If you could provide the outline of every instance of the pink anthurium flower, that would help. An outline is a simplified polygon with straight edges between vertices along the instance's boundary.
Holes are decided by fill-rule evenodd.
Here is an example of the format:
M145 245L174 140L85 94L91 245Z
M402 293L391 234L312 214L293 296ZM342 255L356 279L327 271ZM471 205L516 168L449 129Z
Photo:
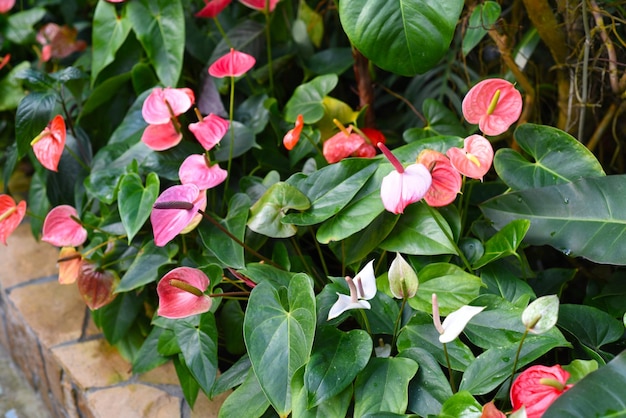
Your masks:
M424 150L419 155L416 162L422 164L430 171L432 178L432 183L423 199L432 207L440 207L445 206L453 202L460 191L462 184L462 179L460 174L452 165L449 159L443 154L437 151L431 150Z
M440 320L438 303L436 294L432 294L432 303L433 319L435 327L440 334L439 339L440 343L447 343L451 342L458 337L468 323L474 316L483 311L485 307L480 307L465 305L450 314L444 319L442 324Z
M277 4L280 0L240 0L240 2L246 6L255 10L261 11L265 11L267 6L268 12L272 12L275 8Z
M176 129L177 128L171 120L163 124L156 124L148 125L144 130L141 137L141 141L150 148L156 151L163 151L172 148L180 143L182 139L182 133Z
M455 147L449 149L446 154L450 159L452 166L462 174L468 177L481 180L489 170L493 161L494 152L490 142L485 138L479 135L472 135L464 139L464 148L462 149Z
M24 217L26 212L26 201L20 201L17 205L12 197L6 194L0 194L0 242L7 246L7 239L17 228Z
M353 127L349 126L350 127L341 129L341 131L329 138L324 142L322 151L325 158L330 165L350 156L359 150L362 145L366 144L365 139L356 133L352 133Z
M66 138L66 128L64 118L60 115L56 115L44 130L35 138L31 142L35 156L40 163L46 168L52 171L57 171L59 162L65 146Z
M522 109L523 102L520 92L508 81L501 79L488 79L480 82L470 89L462 103L462 110L465 118L469 123L478 124L481 131L486 135L498 135L505 132L520 116Z
M52 209L47 215L44 221L43 228L42 240L58 247L76 247L81 245L87 240L87 231L80 223L76 209L68 205L60 205Z
M210 75L217 78L232 77L238 77L244 74L254 66L256 61L254 57L248 54L235 50L231 48L230 52L219 58L209 67L208 71Z
M371 304L367 301L372 299L376 294L376 279L374 273L373 264L374 260L370 260L365 266L353 279L348 276L345 278L348 284L350 291L350 295L337 293L338 299L332 306L329 312L328 320L338 317L344 312L351 309L371 309Z
M510 395L514 412L525 406L527 418L540 418L552 403L563 393L573 386L565 384L571 375L568 372L562 369L560 365L556 365L551 367L540 365L535 365L521 372L512 385Z
M153 230L154 239L157 246L164 246L175 237L195 222L199 222L201 215L197 212L200 210L205 211L207 202L206 197L206 191L200 189L194 184L184 184L171 187L167 189L157 198L150 216Z
M194 135L198 141L203 147L207 151L211 149L220 142L228 130L230 122L212 113L207 116L202 118L199 122L189 124L189 129Z
M62 247L60 251L58 260L57 261L59 269L58 280L60 284L71 284L75 282L79 276L83 260L82 255L73 247Z
M210 283L209 278L199 269L187 267L179 267L172 270L162 277L157 286L157 290L159 301L158 315L168 318L177 319L206 312L211 308L212 301L209 296L204 294Z
M160 88L158 87L153 89L144 102L142 108L142 115L145 121L149 124L154 124L158 125L168 123L172 118L184 113L191 108L195 101L195 97L193 91L187 88Z
M412 164L405 168L383 143L378 143L378 147L392 164L396 169L383 178L381 185L381 199L386 210L395 214L403 213L404 209L410 204L419 201L424 197L431 185L432 181L431 175L427 168L422 164Z
M285 135L283 139L283 144L287 150L291 150L295 147L299 140L304 125L303 114L298 114L295 124L294 128L288 131Z
M231 0L205 0L205 6L200 11L195 14L196 17L207 18L214 18L218 16L221 11L227 7L231 2Z
M194 154L189 156L184 160L179 169L179 177L182 184L194 184L201 190L205 190L210 189L222 183L228 175L227 171L219 167L219 164L210 164L205 155Z
M13 8L15 4L15 0L0 0L0 13L5 13L9 11Z

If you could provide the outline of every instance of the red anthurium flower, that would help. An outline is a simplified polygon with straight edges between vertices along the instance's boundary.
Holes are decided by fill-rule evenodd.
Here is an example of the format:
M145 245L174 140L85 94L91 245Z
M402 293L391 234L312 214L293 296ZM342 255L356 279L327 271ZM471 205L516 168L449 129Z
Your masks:
M493 401L491 401L486 404L483 407L481 418L506 418L505 414L499 410L498 410Z
M167 189L157 198L150 216L153 230L154 239L157 246L164 246L175 237L186 229L191 224L198 221L200 217L198 210L205 211L207 202L206 199L206 192L200 189L194 184L184 184L171 187Z
M303 115L299 114L297 117L294 128L288 131L285 135L283 139L283 144L287 150L291 150L295 147L299 140L304 124Z
M110 270L101 271L95 264L84 261L81 264L79 274L77 280L77 286L80 294L84 301L91 310L96 310L108 304L114 300L116 296L115 289L119 281L116 273Z
M454 201L462 186L462 179L460 174L452 165L449 159L442 153L432 150L423 150L417 158L417 163L423 164L430 172L432 177L432 183L423 199L432 207L439 207L448 205Z
M156 151L161 151L169 149L179 144L182 139L182 133L178 131L170 119L167 123L161 124L156 124L148 125L142 134L141 141L150 148Z
M47 215L44 221L42 240L58 247L76 247L81 245L87 240L87 231L80 223L76 209L68 205L60 205L52 209Z
M224 9L231 3L231 0L205 0L205 7L195 14L196 17L209 18L215 18Z
M9 11L13 8L15 4L15 0L0 0L0 13L5 13Z
M17 228L24 217L26 212L26 201L20 201L18 205L12 197L6 194L0 194L0 242L7 246L7 239Z
M452 166L462 174L468 177L482 180L483 177L489 170L493 161L494 152L490 142L485 138L479 135L472 135L464 139L464 148L462 149L455 147L449 149L446 154L450 159Z
M201 190L206 190L214 187L220 184L226 179L228 172L220 167L216 164L211 165L205 155L194 154L189 156L184 160L179 169L179 177L182 184L194 184Z
M57 115L39 135L31 141L34 153L39 162L46 168L52 171L57 171L59 162L65 146L66 136L66 128L64 119L61 115Z
M376 150L374 146L368 143L365 142L351 155L355 157L366 158L371 158L375 156L376 154Z
M255 10L262 11L266 10L266 4L267 4L269 12L272 12L275 8L279 0L240 0L240 2L246 6Z
M352 126L349 126L326 140L323 145L323 155L329 164L335 163L350 156L358 150L364 144L366 144L365 139L356 133L352 133Z
M360 129L361 133L365 135L367 140L369 143L374 145L379 143L386 144L386 138L382 132L376 129L372 128L362 128Z
M0 69L4 67L9 63L11 56L10 54L6 54L0 61Z
M219 58L209 67L208 71L210 75L217 78L232 77L238 77L244 74L254 66L256 61L254 57L248 54L235 50L231 48L230 52Z
M379 143L378 146L396 169L383 178L381 185L381 198L385 209L395 214L403 213L403 210L410 204L421 200L427 192L431 184L432 180L431 174L423 164L412 164L405 168L383 143Z
M149 96L145 100L142 107L142 115L145 121L149 124L164 124L170 122L171 118L186 112L195 103L195 97L193 91L187 88L160 88L158 87L153 89Z
M168 318L175 319L182 318L206 312L211 308L212 301L209 296L204 294L210 283L209 278L199 269L187 267L178 267L164 275L157 285L157 290L159 301L158 315Z
M85 50L87 46L85 41L76 39L78 32L75 28L71 28L67 26L60 26L54 23L48 23L41 28L36 36L36 40L42 45L42 61L46 62L52 58L64 58L75 52Z
M521 113L523 101L520 92L509 82L502 79L488 79L480 82L471 89L465 97L462 103L462 110L465 118L469 123L478 124L481 131L487 135L498 135L505 132L519 117Z
M541 365L536 365L530 367L521 373L513 383L510 394L513 410L517 410L525 405L526 413L528 418L540 418L554 400L573 385L565 385L570 375L567 371L563 370L560 365L549 367Z
M73 247L63 247L60 251L59 258L57 261L59 269L58 280L60 284L70 284L76 281L80 273L81 267L83 263L82 255Z
M216 144L220 142L228 130L230 122L216 115L211 113L198 122L189 124L189 129L194 135L198 141L203 147L207 151L213 148Z

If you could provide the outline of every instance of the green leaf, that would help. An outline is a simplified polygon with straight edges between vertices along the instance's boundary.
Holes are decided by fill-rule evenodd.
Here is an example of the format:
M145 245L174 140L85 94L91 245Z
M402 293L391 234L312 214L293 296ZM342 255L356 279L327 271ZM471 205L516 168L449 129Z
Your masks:
M122 8L121 16L118 16L115 5L104 0L100 0L96 6L93 19L92 42L92 50L91 85L94 85L98 75L105 67L114 61L116 52L121 47L131 30L131 20L126 18L126 7Z
M157 247L153 240L149 240L139 251L132 263L122 278L116 289L116 293L127 292L150 283L156 282L158 278L158 272L160 267L173 263L173 258L178 251L178 246L173 244L163 247Z
M500 16L501 12L501 6L494 1L490 1L488 0L474 8L470 17L467 28L462 41L462 52L465 57L483 38L494 25Z
M517 254L516 252L530 226L530 221L523 219L517 219L508 224L495 234L485 243L483 256L473 264L472 269L478 269L498 259Z
M573 361L568 365L563 366L563 369L570 373L570 377L567 381L568 384L575 384L590 373L598 369L598 362L594 360L580 360L578 359Z
M143 374L169 361L168 357L163 356L157 351L157 346L160 335L164 332L164 329L160 327L154 326L146 338L132 364L132 370L134 374Z
M304 366L295 373L292 382L292 406L293 408L291 416L296 417L313 418L317 417L322 418L343 418L347 416L348 409L350 405L352 396L352 385L348 384L345 389L336 395L325 400L317 406L313 407L309 407L307 401L307 396L308 392L305 388Z
M26 93L23 88L21 82L17 79L16 75L23 71L31 65L26 60L12 68L8 74L0 81L0 111L15 110L21 100L25 97Z
M536 297L535 293L529 284L510 271L507 264L495 262L481 268L480 276L487 289L481 289L481 293L491 294L500 296L509 302L526 306L530 300Z
M18 155L18 159L24 157L31 147L30 143L47 125L52 120L54 111L56 104L57 95L52 92L32 92L21 100L16 111L15 122L15 131Z
M303 274L297 274L291 278L288 289L281 287L276 290L268 280L259 284L251 292L244 322L244 336L249 355L256 375L263 390L272 405L280 415L287 415L291 409L291 380L295 371L308 362L312 347L316 321L315 298L310 278Z
M128 236L129 244L144 224L152 212L152 207L158 196L159 192L159 178L157 174L153 172L146 177L146 184L144 188L141 177L135 173L129 173L121 177L118 195L118 207L121 219Z
M45 8L41 7L36 7L11 14L8 17L8 24L5 30L3 31L7 39L13 43L25 45L35 40L35 31L33 26L41 20L47 13Z
M223 334L224 341L224 345L227 351L232 354L240 355L245 353L245 344L243 338L243 323L245 315L241 307L241 304L236 300L230 299L223 302L218 321L218 325Z
M409 143L426 138L437 136L442 136L446 135L463 137L467 134L466 130L460 122L458 116L446 106L437 100L428 98L424 102L422 106L423 115L427 122L425 128L411 128L403 133L403 138Z
M111 102L120 94L120 89L126 89L131 78L131 73L124 73L119 75L110 77L105 80L94 89L87 98L79 116L79 121L83 119L86 116L93 113L97 110L101 109L101 106L106 105L111 106Z
M531 162L515 151L508 148L503 148L497 151L494 158L494 167L501 179L513 190L522 190L572 182L585 177L600 177L605 175L602 167L593 154L584 145L568 134L556 128L526 123L519 126L515 131L515 138L521 149L531 156L536 162Z
M219 418L243 417L250 418L257 418L262 416L268 408L270 404L261 387L252 369L251 368L244 382L226 398L219 411Z
M406 76L423 73L434 67L449 49L463 5L463 1L453 0L442 2L434 0L382 0L348 1L339 1L339 13L342 26L352 44L366 57L382 69Z
M442 409L437 418L455 418L459 417L468 418L481 418L482 414L482 407L470 393L466 391L460 391L451 396L443 405Z
M617 341L621 338L624 333L624 326L621 322L605 312L591 306L581 305L565 304L560 306L559 313L558 326L572 334L583 344L597 352L601 346Z
M295 90L292 96L287 103L284 110L284 117L286 121L292 123L296 121L298 114L302 114L305 124L311 124L317 122L323 117L325 109L323 102L324 97L332 91L338 82L338 76L335 74L326 74L315 78L309 82L299 85Z
M227 370L219 375L214 385L210 396L214 397L231 389L237 386L242 385L252 371L251 364L249 358L246 354L241 357ZM270 404L266 400L267 406Z
M408 383L418 370L418 364L410 358L390 357L388 358L372 358L366 367L357 377L355 382L354 397L355 401L354 416L363 416L369 413L374 414L382 411L396 413L405 413L408 403Z
M501 228L514 219L530 219L531 225L525 238L525 242L536 245L550 245L567 255L584 257L595 262L620 265L626 264L626 246L619 244L626 231L626 175L617 175L583 179L576 182L520 191L499 196L482 204L481 208L487 218L494 222L495 228Z
M183 395L187 403L193 408L199 392L200 386L185 363L181 354L180 354L173 358L173 362L175 369Z
M310 205L309 199L295 187L283 182L273 184L256 203L250 209L251 214L248 223L248 227L255 232L274 238L284 238L292 236L296 233L297 227L291 224L281 222L289 209L304 210L308 209Z
M93 312L97 323L101 327L106 338L111 344L115 344L123 338L134 323L143 305L143 299L134 294L127 293L118 296L109 304Z
M316 336L311 357L306 366L304 377L304 385L308 397L307 408L318 406L340 393L349 386L358 373L367 365L372 351L372 341L367 332L360 330L353 330L346 333L329 326L320 329Z
M557 418L564 417L583 418L600 416L605 417L618 417L626 415L626 398L623 393L626 386L626 350L610 362L596 371L591 373L577 383L567 391L559 396L550 406L542 416L544 418Z
M232 157L235 158L242 155L246 152L254 147L258 147L255 141L255 136L253 131L247 126L237 121L233 121L231 126L222 139L219 144L214 150L214 160L218 162L228 161L231 154L230 149L232 145Z
M126 4L130 23L155 70L159 79L165 86L176 87L182 70L183 56L185 44L185 25L183 9L181 0L137 0Z
M213 313L207 312L200 317L200 323L197 327L186 321L176 321L174 327L174 331L186 365L193 376L205 393L210 393L218 371L217 358L217 346L218 334Z

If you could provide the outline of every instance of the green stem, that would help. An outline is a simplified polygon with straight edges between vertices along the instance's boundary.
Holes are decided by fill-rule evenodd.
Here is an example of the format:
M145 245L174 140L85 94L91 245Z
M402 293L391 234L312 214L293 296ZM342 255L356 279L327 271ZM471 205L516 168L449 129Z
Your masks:
M363 309L359 309L360 313L361 313L366 330L370 336L373 336L369 322L369 321Z
M443 343L443 348L446 361L449 373L449 380L451 388L453 393L457 392L456 386L453 375L453 371L451 365L446 343Z
M225 181L224 185L224 189L223 204L226 205L228 200L226 194L228 191L229 180L231 176L231 168L232 164L234 143L235 139L233 122L234 118L234 92L235 78L230 76L231 81L230 90L229 119L230 140L229 147L229 156L227 164L227 169L228 175Z
M522 347L526 337L528 335L529 329L527 327L520 341L520 343L516 353L513 365L513 367L510 379L509 388L512 386L516 369L517 369L517 366Z
M392 342L391 344L392 350L395 345L397 338L397 334L400 324L403 312L407 300L406 296L402 299L402 301L401 306L397 317L394 326L392 337ZM406 291L405 294L406 295Z
M473 274L473 270L469 262L451 235L446 229L437 216L437 214L433 208L427 204L424 203L428 209L431 215L452 246L453 246L459 257L462 261L465 267L468 271Z
M323 280L319 278L317 274L312 270L305 258L303 254L297 241L291 236L291 241L293 246L305 268L308 273L317 283L322 289L324 285Z
M271 33L270 29L271 17L269 10L269 0L265 0L265 6L264 13L266 21L265 34L266 32L266 44L268 63L268 72L270 87L270 93L275 96L274 90L273 69L272 59L271 38Z
M317 250L321 265L325 275L328 276L330 275L323 254L321 247L315 236L315 233L312 227L309 227L309 230L313 237L313 241Z
M213 19L216 26L222 37L228 46L229 48L233 48L233 47L227 35L217 17L214 17Z

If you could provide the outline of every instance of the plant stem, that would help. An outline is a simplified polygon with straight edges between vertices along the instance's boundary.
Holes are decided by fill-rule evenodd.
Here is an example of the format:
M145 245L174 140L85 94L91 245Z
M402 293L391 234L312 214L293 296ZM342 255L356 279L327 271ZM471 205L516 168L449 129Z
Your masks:
M407 297L403 297L402 301L398 316L397 317L394 326L392 337L392 342L391 344L392 350L395 345L397 338L397 332L400 325L401 320L404 308L407 301Z
M264 13L266 21L265 31L266 35L266 44L268 64L268 74L270 86L270 91L271 95L275 96L274 90L273 69L272 59L271 38L271 33L270 28L271 18L269 8L269 0L266 0L265 3Z
M228 175L224 183L224 188L223 205L227 205L228 200L226 194L228 191L229 181L232 174L231 170L233 155L233 150L235 138L234 131L233 121L234 117L234 92L235 78L230 76L231 81L230 90L229 117L230 142L229 145L229 156L227 165L227 169Z
M449 373L449 382L453 393L457 393L456 385L454 380L453 373L449 356L446 343L443 343L443 349L448 369Z
M515 373L517 366L523 343L529 331L529 327L528 329L527 327L520 341L520 343L514 359L513 367L510 379L509 388L512 386L514 378Z
M363 320L366 330L371 337L373 335L371 329L368 318L367 317L363 309L359 309L360 312L363 319Z
M325 275L329 277L329 270L328 270L322 250L315 236L315 233L312 227L309 227L309 230L313 237L313 241L317 250L321 265Z

